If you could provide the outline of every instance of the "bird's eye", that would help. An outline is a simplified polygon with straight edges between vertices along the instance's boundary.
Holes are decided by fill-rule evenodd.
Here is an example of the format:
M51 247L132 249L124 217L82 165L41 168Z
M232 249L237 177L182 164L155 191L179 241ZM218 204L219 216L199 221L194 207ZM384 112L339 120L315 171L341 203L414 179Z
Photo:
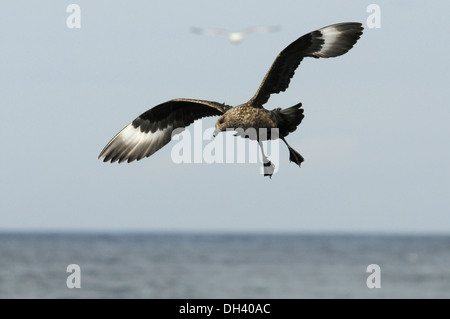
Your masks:
M222 117L220 120L219 118L219 124L223 124L224 120Z

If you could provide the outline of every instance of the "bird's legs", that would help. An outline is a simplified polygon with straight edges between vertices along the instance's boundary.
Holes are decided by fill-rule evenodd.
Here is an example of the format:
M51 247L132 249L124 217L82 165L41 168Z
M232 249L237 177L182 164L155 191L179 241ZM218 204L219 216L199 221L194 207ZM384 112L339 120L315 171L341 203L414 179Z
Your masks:
M264 176L268 176L271 178L275 169L275 165L265 156L262 143L261 141L258 141L258 143L260 147L262 155L263 163Z
M287 146L289 150L290 154L290 161L295 163L300 166L301 166L301 164L304 160L304 158L297 152L292 148L289 145L284 138L285 137L281 137L281 138Z

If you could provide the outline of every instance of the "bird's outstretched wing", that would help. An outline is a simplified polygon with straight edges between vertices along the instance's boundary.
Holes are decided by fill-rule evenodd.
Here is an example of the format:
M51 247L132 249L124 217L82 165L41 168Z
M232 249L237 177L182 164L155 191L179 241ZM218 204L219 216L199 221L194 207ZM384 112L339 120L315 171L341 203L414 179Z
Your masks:
M243 34L266 33L275 32L277 32L281 30L281 26L275 25L273 26L256 26L247 28L242 31Z
M192 33L204 35L218 35L228 37L231 32L227 30L216 28L205 28L191 27L190 30Z
M348 52L362 35L363 28L361 23L348 22L350 23L341 23L328 26L304 35L285 48L277 57L262 82L256 93L248 103L254 107L262 107L268 100L271 94L278 93L286 90L297 68L304 57L323 58L336 57Z
M209 101L189 99L174 99L156 106L142 114L118 133L105 147L98 157L105 162L111 161L112 163L117 161L120 163L126 161L130 162L150 156L165 145L170 142L174 130L177 129L183 129L199 118L223 114L231 107L227 105L215 102Z

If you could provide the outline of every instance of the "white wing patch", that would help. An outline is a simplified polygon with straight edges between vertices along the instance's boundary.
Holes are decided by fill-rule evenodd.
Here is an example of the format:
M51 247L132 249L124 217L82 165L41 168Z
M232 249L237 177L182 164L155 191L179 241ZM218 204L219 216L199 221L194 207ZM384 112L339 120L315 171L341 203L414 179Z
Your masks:
M319 30L320 31L322 35L321 39L323 39L324 43L319 51L313 54L314 56L321 57L328 57L331 52L334 48L335 44L339 42L338 40L341 33L341 32L337 30L334 26L330 26Z
M320 58L326 58L339 56L349 51L356 42L359 37L355 37L355 29L346 28L345 24L338 24L323 28L318 30L322 35L317 39L322 39L324 42L321 47L320 50L312 54L314 56Z
M103 150L99 156L99 160L103 158L105 162L110 161L112 162L119 161L119 163L126 161L131 162L135 160L139 160L143 158L151 155L168 143L171 139L173 128L172 124L162 130L157 130L154 132L142 132L139 127L135 128L132 124L129 124L112 139Z

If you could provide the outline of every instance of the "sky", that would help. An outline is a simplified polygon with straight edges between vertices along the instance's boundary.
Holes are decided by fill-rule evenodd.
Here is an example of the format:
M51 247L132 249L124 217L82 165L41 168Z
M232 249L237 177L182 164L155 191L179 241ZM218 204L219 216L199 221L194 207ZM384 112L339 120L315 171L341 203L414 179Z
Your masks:
M9 1L1 4L0 35L0 126L2 155L0 161L0 231L64 232L68 231L243 232L289 233L293 232L450 234L450 228L450 136L448 35L450 3L414 1L235 1L42 1ZM330 59L304 59L294 76L287 91L271 97L265 108L288 107L302 101L306 116L299 128L286 139L306 159L301 168L289 162L288 150L280 143L278 170L271 179L261 175L259 163L175 163L170 156L176 140L150 157L130 164L104 163L96 158L111 138L141 113L158 104L177 97L204 99L238 105L252 97L278 53L303 34L331 24L349 21L362 22L365 27L364 34L351 51L341 57ZM192 34L191 27L241 30L248 27L280 25L280 32L249 35L238 46L221 37ZM80 28L68 28L66 8L73 3L80 6ZM369 27L367 7L375 2L380 8L380 27ZM214 127L215 117L201 121L203 130Z

